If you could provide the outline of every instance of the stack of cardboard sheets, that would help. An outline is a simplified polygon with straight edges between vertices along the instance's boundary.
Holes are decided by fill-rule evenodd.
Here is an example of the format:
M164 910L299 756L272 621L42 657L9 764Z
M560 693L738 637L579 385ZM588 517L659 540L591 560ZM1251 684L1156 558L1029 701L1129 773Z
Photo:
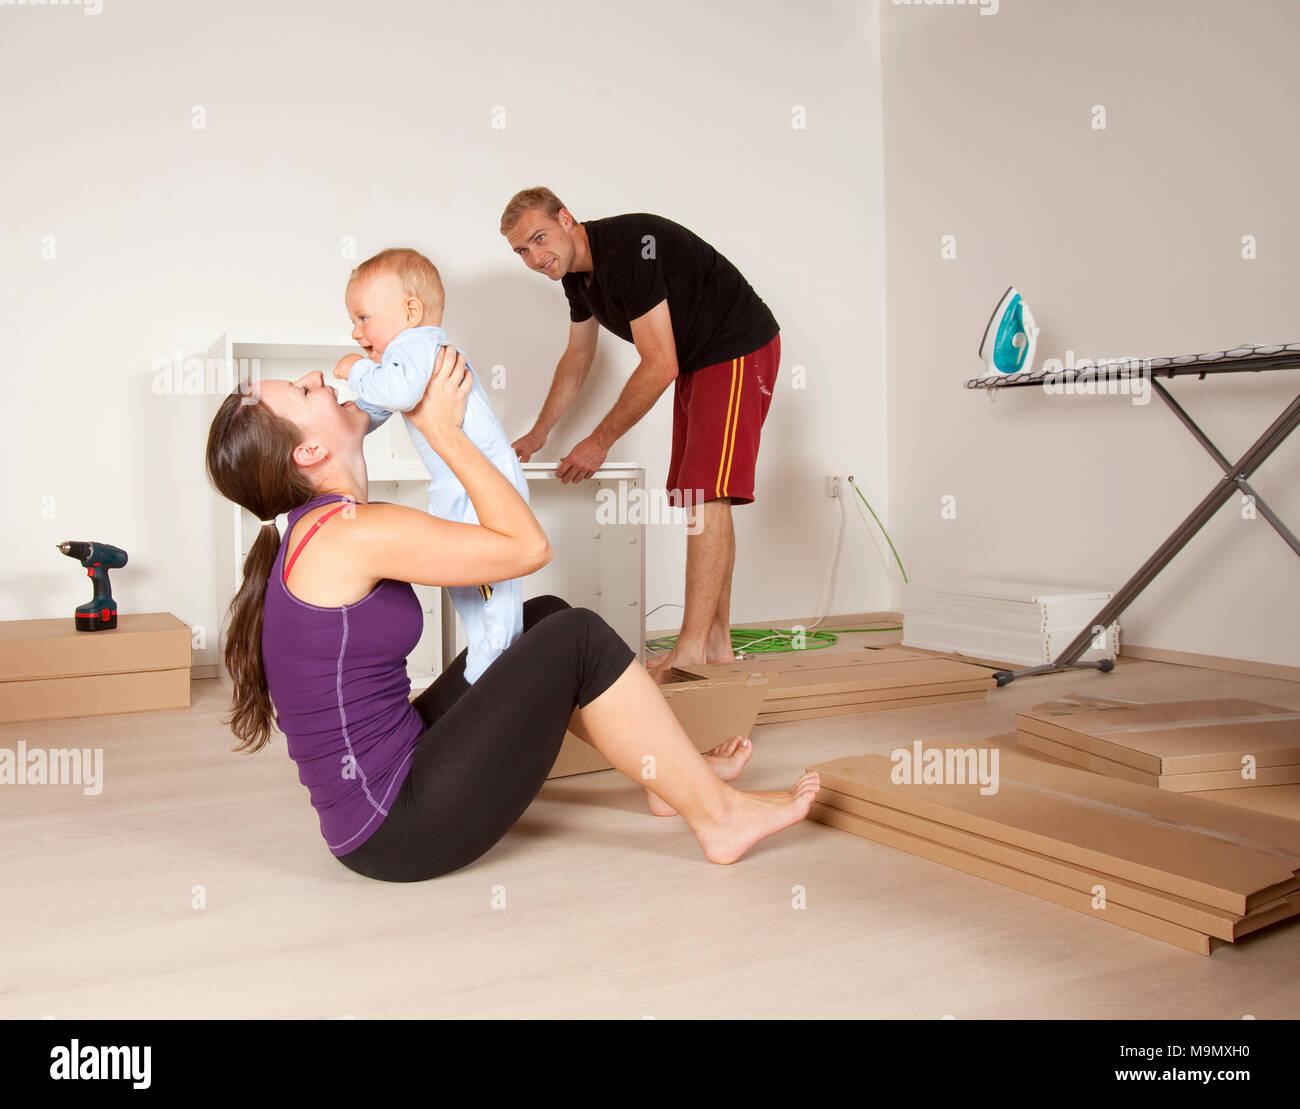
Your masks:
M1113 596L1110 592L1055 585L1041 585L976 578L952 578L921 583L909 582L903 586L903 645L983 659L999 660L1014 666L1035 666L1051 663ZM1081 657L1086 660L1115 658L1118 651L1118 627L1113 623Z
M864 648L844 651L820 650L749 659L733 663L693 666L677 672L684 678L732 679L757 674L768 678L767 691L756 722L762 724L982 698L995 683L987 668L892 647Z
M1300 783L1300 711L1238 699L1224 699L1151 703L1128 702L1074 694L1017 715L1017 744L1085 770L1176 792L1264 787Z
M1300 914L1300 822L1159 790L1000 749L930 748L834 760L808 768L820 772L822 787L810 816L824 823L1201 954L1279 920Z

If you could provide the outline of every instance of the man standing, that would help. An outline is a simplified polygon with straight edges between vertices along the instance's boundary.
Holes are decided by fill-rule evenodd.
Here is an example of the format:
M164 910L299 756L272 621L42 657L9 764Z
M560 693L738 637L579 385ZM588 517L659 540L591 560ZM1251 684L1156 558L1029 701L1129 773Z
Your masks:
M730 506L752 503L760 432L770 404L780 358L779 327L771 312L732 263L688 229L654 214L632 214L578 222L549 188L532 188L515 194L503 213L499 230L528 267L562 283L570 308L570 335L542 409L532 429L513 444L520 459L525 462L544 445L551 431L577 395L593 363L600 325L635 345L641 360L607 417L559 462L556 475L565 483L588 479L603 463L613 445L648 412L670 383L675 383L673 441L667 484L670 501L695 513L687 540L685 600L681 629L673 651L649 665L660 681L673 666L734 660L730 637L730 590L736 549Z

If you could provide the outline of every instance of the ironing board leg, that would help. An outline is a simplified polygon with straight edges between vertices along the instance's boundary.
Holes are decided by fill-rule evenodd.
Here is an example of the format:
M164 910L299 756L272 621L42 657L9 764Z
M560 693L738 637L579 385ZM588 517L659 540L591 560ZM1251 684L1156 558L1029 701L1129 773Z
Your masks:
M1300 556L1300 541L1268 505L1263 502L1244 479L1238 479L1237 484L1245 494L1251 496L1257 509L1260 513L1273 527L1298 556Z
M1231 464L1215 446L1159 381L1153 379L1151 384L1168 406L1227 474L1231 475L1233 471ZM1277 515L1252 488L1243 476L1234 480L1243 493L1251 497L1260 513L1296 553L1300 556L1300 541Z
M1077 661L1088 648L1097 627L1106 628L1114 621L1230 497L1238 488L1241 480L1255 471L1300 423L1300 394L1291 403L1252 445L1235 465L1225 466L1226 474L1170 536L1063 651L1054 663L1020 671L998 671L994 676L1001 687L1016 678L1070 668L1093 667L1104 670L1112 668ZM1174 401L1157 382L1152 382L1170 405ZM1189 417L1174 405L1187 425L1194 427ZM1204 438L1197 427L1198 438Z
M1114 669L1114 661L1109 659L1091 661L1077 661L1066 663L1059 661L1019 671L996 671L993 676L999 687L1003 686L1018 678L1034 676L1040 674L1053 672L1064 669L1081 669L1090 668L1099 670L1107 673Z

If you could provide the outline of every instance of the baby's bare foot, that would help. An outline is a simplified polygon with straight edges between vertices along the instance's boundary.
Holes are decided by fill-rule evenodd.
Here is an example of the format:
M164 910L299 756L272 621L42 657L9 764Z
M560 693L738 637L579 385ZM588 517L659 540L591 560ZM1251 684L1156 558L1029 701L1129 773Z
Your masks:
M733 791L729 800L729 810L720 819L711 819L694 830L709 861L724 865L733 863L743 856L755 843L804 819L820 787L820 775L816 772L807 772L789 790L746 792Z
M753 753L752 744L747 737L736 736L717 745L703 754L706 761L722 781L730 782L738 779ZM647 798L651 813L657 816L675 816L678 812L647 788Z

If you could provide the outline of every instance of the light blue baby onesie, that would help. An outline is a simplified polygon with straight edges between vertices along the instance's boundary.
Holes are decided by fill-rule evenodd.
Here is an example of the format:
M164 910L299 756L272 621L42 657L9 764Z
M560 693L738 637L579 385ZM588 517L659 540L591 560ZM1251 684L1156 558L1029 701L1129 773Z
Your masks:
M394 411L406 413L420 401L429 380L439 346L450 345L446 334L440 327L420 326L400 332L386 347L380 364L364 359L354 364L348 383L357 398L356 404L371 416L370 432L382 424ZM472 684L495 659L522 634L522 579L491 583L491 596L487 600L476 587L452 587L448 589L467 636L466 681ZM462 424L466 436L513 485L527 503L529 499L527 483L517 457L491 406L476 373ZM403 422L432 479L428 489L428 512L441 518L468 523L480 522L462 484L407 417Z

